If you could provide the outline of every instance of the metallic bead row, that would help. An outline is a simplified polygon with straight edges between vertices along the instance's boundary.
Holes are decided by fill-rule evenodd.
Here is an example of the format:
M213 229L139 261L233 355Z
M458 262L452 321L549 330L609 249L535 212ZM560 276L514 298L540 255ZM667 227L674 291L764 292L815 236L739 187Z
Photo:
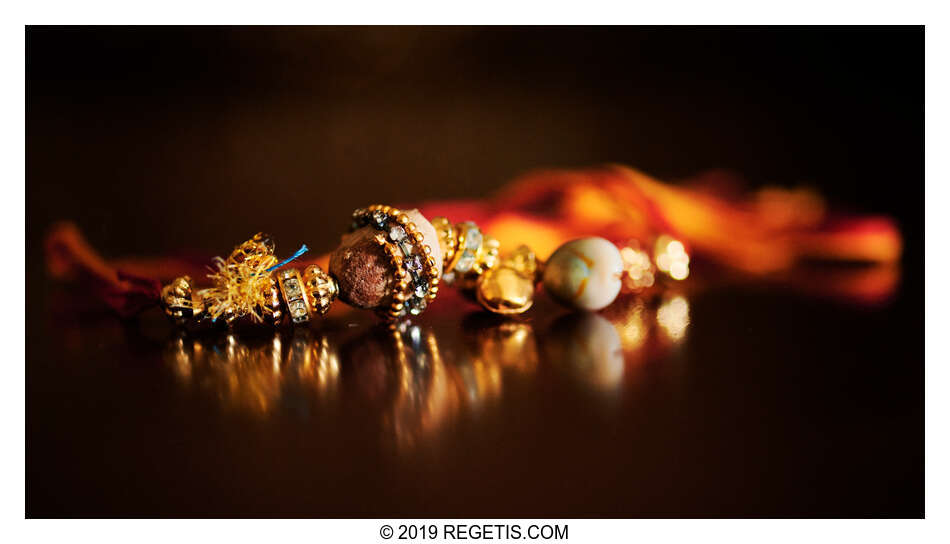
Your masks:
M325 315L338 294L338 286L335 280L316 265L309 265L302 274L297 269L287 268L274 273L269 280L269 286L265 288L266 311L261 312L266 323L276 326L281 323L285 310L290 314L293 324L300 325L309 321L315 313ZM161 304L167 316L179 327L211 320L204 303L203 290L194 291L194 284L190 277L182 276L163 287L161 294ZM229 323L239 316L226 313L221 321Z
M259 312L258 318L274 326L281 324L285 312L290 314L292 323L299 325L308 322L315 312L324 315L339 292L336 281L316 265L310 265L302 273L294 268L285 268L268 274L261 291L260 302L255 306ZM191 278L185 276L177 278L161 290L161 302L166 313L178 326L202 324L206 321L211 322L209 297L212 289L195 290ZM271 236L258 232L250 239L234 248L223 265L232 270L240 266L249 264L261 268L267 268L277 264L277 259L273 256L274 244ZM229 324L246 314L229 309L217 317Z

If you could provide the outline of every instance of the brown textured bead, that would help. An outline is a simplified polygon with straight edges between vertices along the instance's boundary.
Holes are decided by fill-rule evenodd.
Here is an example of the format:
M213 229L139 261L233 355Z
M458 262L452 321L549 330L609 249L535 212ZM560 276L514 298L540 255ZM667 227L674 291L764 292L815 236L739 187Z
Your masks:
M381 244L376 238L381 236L385 239L389 234L370 225L358 229L344 236L339 247L330 255L329 272L337 282L340 300L361 309L377 309L387 306L392 302L397 282L406 275L404 268L396 269L393 265L394 257L387 253L387 244ZM407 233L415 229L430 248L430 254L435 262L436 277L441 275L442 254L435 228L416 210L407 210L406 214L411 222L404 223ZM396 254L395 261L403 258Z
M329 272L337 281L340 299L350 305L364 309L375 309L387 303L390 295L393 273L390 258L383 247L375 239L378 231L369 225L343 236L340 246L330 255Z

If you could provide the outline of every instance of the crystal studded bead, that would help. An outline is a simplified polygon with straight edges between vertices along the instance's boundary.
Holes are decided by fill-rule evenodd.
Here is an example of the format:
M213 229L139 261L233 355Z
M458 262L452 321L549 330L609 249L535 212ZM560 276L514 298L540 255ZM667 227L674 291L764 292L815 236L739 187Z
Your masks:
M392 241L396 242L400 242L406 238L406 233L404 229L400 226L395 226L390 229L389 233L389 237Z
M425 297L429 290L428 284L424 281L420 281L415 284L414 291L415 296L420 298Z
M388 223L389 218L387 214L379 210L373 212L372 216L372 220L376 227L380 229L385 229Z
M412 271L417 272L422 270L424 265L422 257L419 255L414 255L406 261L407 268Z
M470 250L466 249L462 254L459 259L455 267L455 270L462 273L467 272L472 269L476 259L475 253Z
M296 317L300 317L305 316L307 312L305 302L301 300L291 302L290 308L292 314Z
M465 248L474 252L478 250L482 243L482 235L480 231L477 227L469 228L465 237Z
M301 292L300 287L296 279L292 279L286 280L284 285L286 294L289 298L294 298L299 297Z

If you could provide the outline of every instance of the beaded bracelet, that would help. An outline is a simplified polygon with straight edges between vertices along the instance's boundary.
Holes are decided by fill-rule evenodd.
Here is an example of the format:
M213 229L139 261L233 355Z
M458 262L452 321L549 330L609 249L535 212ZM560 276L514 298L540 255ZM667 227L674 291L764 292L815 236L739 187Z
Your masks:
M537 285L541 283L552 298L571 308L596 311L610 305L623 288L638 290L652 286L658 269L679 280L687 276L689 258L682 243L663 236L658 240L653 259L637 246L619 249L613 242L597 237L577 239L561 245L543 264L529 247L523 245L501 258L499 242L486 234L472 221L453 223L441 216L429 221L416 210L402 211L391 206L373 205L353 211L350 229L331 256L328 272L313 264L301 271L288 264L308 250L306 246L282 263L274 255L275 245L271 237L261 232L235 248L227 259L216 258L210 275L214 286L197 290L189 276L180 277L163 287L160 299L165 312L178 326L194 326L222 322L229 324L241 319L278 326L287 321L295 325L305 325L316 315L325 315L336 298L361 309L373 310L389 323L421 314L435 299L442 283L458 288L490 312L507 315L524 313L532 306Z

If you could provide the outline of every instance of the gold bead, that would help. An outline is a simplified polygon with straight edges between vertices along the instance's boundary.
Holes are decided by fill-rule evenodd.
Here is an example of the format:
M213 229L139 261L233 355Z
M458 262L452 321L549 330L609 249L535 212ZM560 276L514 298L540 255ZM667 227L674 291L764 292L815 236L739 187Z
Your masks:
M177 278L161 289L161 301L163 309L168 317L179 326L183 326L190 319L202 313L203 309L201 297L195 295L191 278L187 276Z
M228 266L234 266L245 263L252 267L262 263L267 267L277 263L277 259L273 255L275 246L272 238L263 232L259 232L250 239L235 247L229 256L227 262Z
M520 314L529 309L533 304L534 282L512 268L502 267L487 270L478 279L476 290L476 296L479 303L489 311L500 314Z
M263 320L272 325L276 325L280 323L283 317L282 304L279 286L277 281L272 275L269 279L269 285L265 289L265 304L261 312Z
M532 279L536 278L538 267L538 262L535 254L531 248L525 245L521 245L513 252L501 261L501 266L512 268L520 274L524 276Z
M317 265L310 265L304 270L303 278L306 291L310 298L311 307L321 315L325 315L338 294L338 286L334 278L325 272Z
M443 268L448 269L450 264L454 258L457 246L457 233L453 224L446 217L435 217L430 221L437 233L440 247L443 257Z

